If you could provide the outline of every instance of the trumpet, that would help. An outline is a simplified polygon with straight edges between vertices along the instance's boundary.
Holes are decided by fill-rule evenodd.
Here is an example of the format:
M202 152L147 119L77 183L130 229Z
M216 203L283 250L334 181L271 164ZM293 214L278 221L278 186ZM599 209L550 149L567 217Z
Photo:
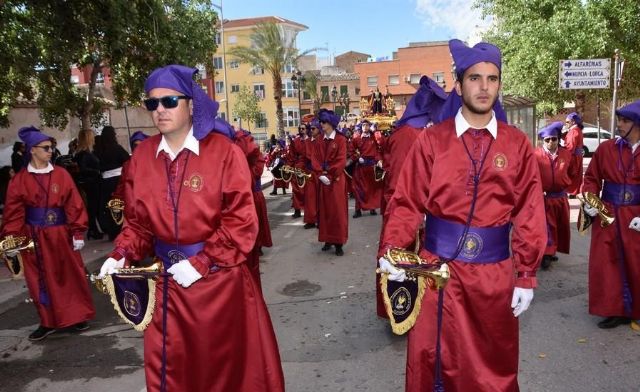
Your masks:
M602 201L596 194L589 192L583 192L582 197L578 196L578 198L582 203L586 203L596 209L600 218L600 223L603 228L608 226L615 221L615 217L611 216L607 208Z
M394 266L405 271L408 279L415 280L419 277L426 278L429 282L432 289L440 289L445 287L450 277L450 272L447 263L437 264L427 264L418 254L398 248L393 248L386 251L385 258ZM380 269L376 269L376 273L383 273Z
M116 224L121 225L124 220L124 201L118 198L113 198L107 203L107 207L109 208L112 218Z
M143 267L115 268L114 276L115 275L120 278L143 279L154 278L161 274L163 271L162 261L157 260L149 266ZM99 273L93 273L88 276L90 281L94 284L98 291L104 294L108 294L108 290L103 280L104 278L99 277Z
M292 177L295 173L295 168L288 165L283 165L281 168L282 178L284 181L289 182L292 178Z
M26 236L19 236L7 235L0 243L0 252L6 255L7 252L12 251L18 251L27 250L32 251L36 248L32 239L27 240Z

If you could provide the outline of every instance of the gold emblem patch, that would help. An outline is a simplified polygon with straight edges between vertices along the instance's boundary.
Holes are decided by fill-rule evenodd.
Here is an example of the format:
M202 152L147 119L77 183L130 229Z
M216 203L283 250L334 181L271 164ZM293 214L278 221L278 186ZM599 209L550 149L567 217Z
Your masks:
M493 161L493 165L496 170L501 171L507 168L508 162L506 155L502 153L498 153L494 156Z
M193 192L200 192L203 186L203 179L201 175L196 173L195 173L190 176L188 180L185 180L183 185L189 188L189 190Z
M45 218L46 220L46 224L50 225L54 224L57 220L57 214L56 212L52 210L48 210Z
M168 257L171 263L171 264L175 264L182 260L188 259L186 255L185 255L181 252L177 250L172 250L168 252Z
M140 301L137 295L129 291L124 291L124 298L123 303L125 311L130 315L136 317L140 315L141 310L141 306Z
M393 314L399 316L406 314L411 308L411 297L409 291L404 287L400 287L395 291L389 299L390 299Z
M59 191L59 185L56 183L55 183L51 185L51 191L54 193L58 193Z
M468 259L473 259L479 255L482 250L483 246L482 238L478 234L472 233L468 233L465 238L463 247L461 251L461 255Z
M633 199L634 195L633 192L629 191L625 191L623 197L623 201L626 205L626 203L630 203Z

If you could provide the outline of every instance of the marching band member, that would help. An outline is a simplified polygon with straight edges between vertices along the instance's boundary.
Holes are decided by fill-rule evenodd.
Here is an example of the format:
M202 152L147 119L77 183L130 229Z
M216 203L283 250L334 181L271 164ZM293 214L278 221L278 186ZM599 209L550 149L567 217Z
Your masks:
M584 154L583 143L583 136L582 129L584 128L580 114L573 112L566 117L565 123L568 127L568 131L564 136L564 147L572 154L573 160L573 165L580 169L573 175L571 183L567 189L568 195L575 196L580 192L580 188L583 181L583 158Z
M383 183L375 180L374 166L380 161L381 157L380 149L370 129L371 123L366 118L362 122L362 133L360 137L352 141L352 145L353 153L351 157L355 164L355 168L353 176L353 184L355 199L355 212L352 218L358 218L362 216L362 209L369 210L371 215L377 215L376 209L380 207Z
M304 140L305 152L305 171L311 174L311 178L307 179L305 187L304 200L304 215L303 220L305 229L309 229L317 227L318 211L318 181L316 173L313 170L313 160L316 159L315 151L321 139L320 130L320 124L318 120L314 118L309 124L309 136ZM318 167L321 164L317 163Z
M301 124L298 128L298 135L292 139L291 143L288 150L288 157L287 162L289 162L289 166L303 170L305 169L305 142L307 130L306 126ZM304 195L305 189L300 187L295 179L295 175L294 175L291 182L292 190L292 206L294 210L293 219L301 217L301 209L304 208Z
M383 243L379 257L389 248L412 248L418 228L426 218L422 258L435 263L447 262L452 273L448 285L437 294L425 293L414 327L409 331L405 390L412 392L425 391L518 391L518 318L530 305L536 285L535 273L546 242L546 234L541 184L532 146L524 133L504 122L500 112L491 109L499 105L498 96L501 83L501 56L498 48L488 43L479 43L471 49L457 39L448 43L456 68L455 92L450 93L440 117L445 120L419 134L414 144L400 173L395 192L387 207L388 220L384 228ZM380 257L379 264L390 280L403 281L406 273L396 268L384 257Z
M282 189L283 194L286 194L286 189L288 186L287 182L283 180L281 168L286 162L286 143L284 139L278 139L274 148L268 153L268 161L267 163L273 175L273 189L270 195L277 195L277 190Z
M193 78L198 69L177 65L170 65L153 71L145 82L145 105L159 133L140 144L132 156L125 191L135 205L114 245L115 249L99 271L102 276L124 266L126 260L142 260L153 249L162 262L166 273L156 284L156 309L151 322L144 332L144 356L147 391L284 391L284 385L278 349L268 311L261 292L246 262L258 235L258 223L251 188L251 176L246 158L231 138L235 136L228 126L216 128L217 102L210 99Z

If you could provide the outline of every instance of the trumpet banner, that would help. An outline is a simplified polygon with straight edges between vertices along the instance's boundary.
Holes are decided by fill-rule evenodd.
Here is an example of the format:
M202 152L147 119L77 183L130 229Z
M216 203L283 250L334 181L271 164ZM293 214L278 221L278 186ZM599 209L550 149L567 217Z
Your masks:
M403 282L392 281L388 279L388 274L381 274L380 281L384 304L393 332L398 335L402 335L408 331L414 326L420 311L423 297L427 287L426 278L419 276L414 280L406 280Z
M114 308L120 317L138 331L144 331L152 319L156 301L155 296L156 280L144 277L124 277L115 275L105 275L104 282Z

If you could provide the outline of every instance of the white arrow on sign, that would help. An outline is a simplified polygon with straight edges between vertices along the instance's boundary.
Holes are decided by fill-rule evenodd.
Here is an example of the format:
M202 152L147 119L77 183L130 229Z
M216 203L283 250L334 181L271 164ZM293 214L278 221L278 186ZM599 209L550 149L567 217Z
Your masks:
M602 59L584 59L564 60L560 60L560 69L576 69L574 68L583 69L600 69L604 68L611 69L611 60L606 58Z
M608 78L604 79L560 79L560 89L604 89L609 88L609 79Z

